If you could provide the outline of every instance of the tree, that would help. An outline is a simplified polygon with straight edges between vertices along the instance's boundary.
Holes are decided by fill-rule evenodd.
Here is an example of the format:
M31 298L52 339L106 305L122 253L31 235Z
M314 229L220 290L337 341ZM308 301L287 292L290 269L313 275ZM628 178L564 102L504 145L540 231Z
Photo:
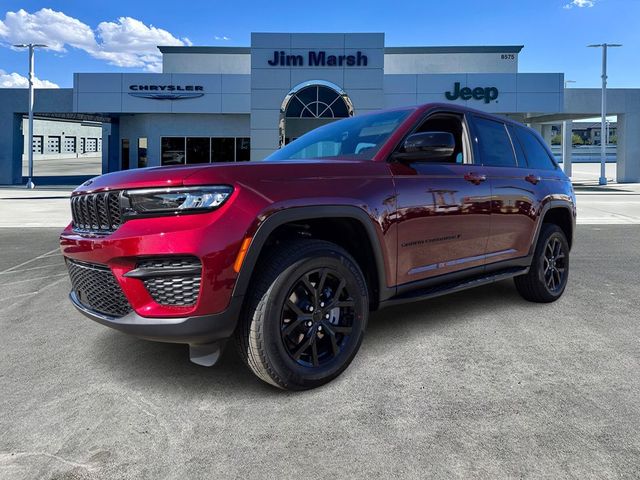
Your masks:
M551 139L551 145L561 145L562 141L561 135L558 134L558 135L553 136Z
M583 138L579 135L574 133L572 136L572 145L583 145L584 143L584 142Z

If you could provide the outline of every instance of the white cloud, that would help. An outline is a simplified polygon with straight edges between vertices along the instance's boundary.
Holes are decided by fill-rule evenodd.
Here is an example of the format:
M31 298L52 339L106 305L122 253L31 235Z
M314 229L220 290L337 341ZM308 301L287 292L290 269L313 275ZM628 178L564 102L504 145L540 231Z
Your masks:
M0 20L0 38L10 44L35 42L47 44L52 51L65 52L68 45L85 51L95 58L104 60L113 65L124 67L136 67L151 71L161 71L162 57L156 46L163 45L183 46L192 44L188 38L179 39L166 30L151 25L147 26L139 20L129 17L120 17L114 22L101 22L95 30L82 22L61 12L45 8L33 13L29 13L22 9L17 12L7 12L4 20Z
M582 8L589 7L593 7L595 4L597 0L572 0L572 1L566 4L565 4L563 8L568 9L570 9L574 7Z
M227 41L231 40L231 37L225 36L227 35L219 36L217 35L213 38L217 41Z
M11 73L7 73L0 69L0 88L28 88L28 78L15 72ZM34 88L58 88L60 87L56 84L47 80L41 80L37 78L34 78Z

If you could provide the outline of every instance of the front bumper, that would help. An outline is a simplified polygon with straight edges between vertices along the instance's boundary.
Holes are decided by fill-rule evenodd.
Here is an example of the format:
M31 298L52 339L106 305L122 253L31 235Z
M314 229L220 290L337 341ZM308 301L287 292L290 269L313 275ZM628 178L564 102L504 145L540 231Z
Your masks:
M134 336L155 341L175 343L183 343L193 345L212 343L229 338L233 334L239 315L242 302L241 297L234 297L230 303L228 308L222 312L214 314L197 316L165 318L154 318L142 317L134 311L122 317L111 317L92 310L81 304L74 292L70 292L70 299L73 305L85 316L101 324Z

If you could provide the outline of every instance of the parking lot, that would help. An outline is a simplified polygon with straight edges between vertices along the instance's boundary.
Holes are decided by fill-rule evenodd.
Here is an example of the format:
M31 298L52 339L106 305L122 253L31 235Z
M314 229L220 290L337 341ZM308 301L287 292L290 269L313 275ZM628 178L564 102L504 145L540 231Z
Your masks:
M548 306L523 302L510 281L373 314L363 346L350 368L337 380L320 389L301 393L282 392L257 381L229 347L218 366L206 369L189 363L186 346L154 343L132 338L93 323L76 312L66 298L70 287L62 259L56 249L59 228L0 228L0 432L0 478L96 479L101 478L426 478L640 478L640 328L639 315L640 225L579 225L572 254L569 286L562 300Z

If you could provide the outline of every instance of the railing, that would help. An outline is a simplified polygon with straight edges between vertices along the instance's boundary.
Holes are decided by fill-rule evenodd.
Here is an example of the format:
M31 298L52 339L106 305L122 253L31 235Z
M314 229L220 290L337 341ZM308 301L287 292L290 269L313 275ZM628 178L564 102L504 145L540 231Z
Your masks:
M599 163L600 161L601 150L599 145L587 145L585 146L574 146L572 149L572 163ZM617 160L617 145L611 145L606 147L606 163L615 163ZM551 149L554 156L558 162L562 163L562 147L559 145L552 145Z

